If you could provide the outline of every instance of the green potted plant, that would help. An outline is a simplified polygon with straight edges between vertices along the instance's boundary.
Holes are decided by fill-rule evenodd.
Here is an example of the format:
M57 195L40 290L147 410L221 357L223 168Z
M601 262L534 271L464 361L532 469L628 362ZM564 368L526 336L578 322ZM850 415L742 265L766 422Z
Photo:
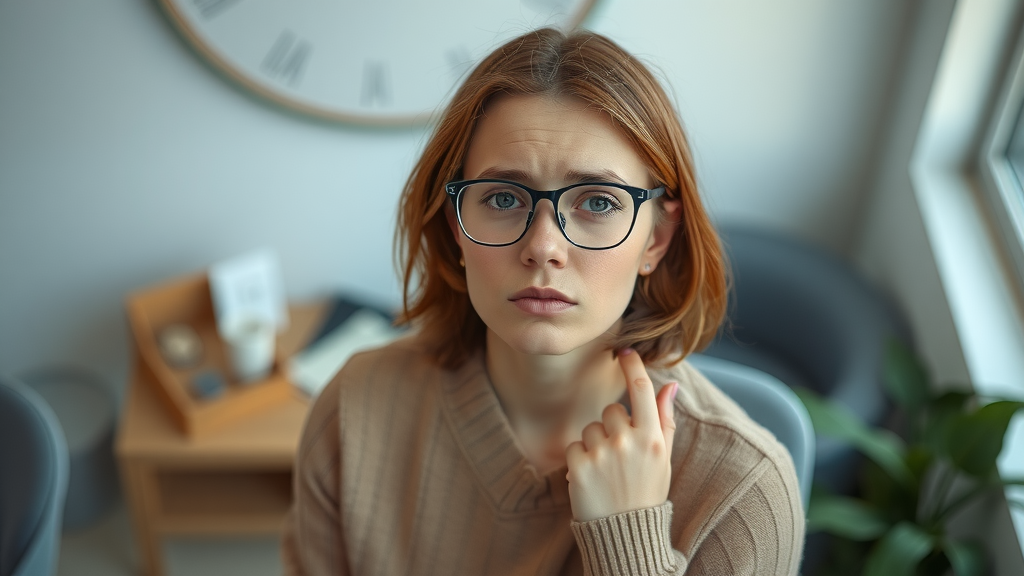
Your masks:
M982 398L967 390L938 391L914 353L895 341L887 347L884 372L885 389L896 409L897 433L887 429L870 429L840 406L828 402L809 390L796 390L808 411L817 434L846 440L866 457L857 496L845 496L814 489L808 509L808 533L820 531L833 535L832 562L822 567L825 573L871 576L923 576L938 575L973 576L985 574L988 558L980 541L953 537L947 528L949 518L970 504L1008 485L1024 485L1024 479L1001 478L995 465L1011 418L1024 402L1001 399ZM1024 502L1008 499L1010 506L1024 506Z

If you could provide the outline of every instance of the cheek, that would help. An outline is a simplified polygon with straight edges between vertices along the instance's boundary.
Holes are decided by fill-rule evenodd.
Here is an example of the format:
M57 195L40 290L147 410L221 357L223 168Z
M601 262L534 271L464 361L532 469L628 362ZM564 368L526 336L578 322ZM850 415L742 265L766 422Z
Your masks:
M598 259L586 264L586 269L590 272L584 274L584 280L589 287L589 292L609 308L609 312L619 316L630 303L634 289L640 260L639 250L628 250L623 253L620 258Z
M498 297L507 283L506 276L509 272L509 265L502 257L499 249L491 247L482 247L467 241L463 246L463 253L466 264L465 270L470 299L474 307L486 306L488 297Z

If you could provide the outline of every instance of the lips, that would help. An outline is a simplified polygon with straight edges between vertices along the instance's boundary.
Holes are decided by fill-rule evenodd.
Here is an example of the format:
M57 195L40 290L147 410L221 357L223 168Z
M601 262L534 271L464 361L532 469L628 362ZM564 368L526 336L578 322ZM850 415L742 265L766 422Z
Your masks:
M530 287L514 294L508 299L521 310L527 313L537 315L552 315L572 307L578 304L564 294L551 288L542 288Z
M530 287L513 294L508 300L515 301L521 299L530 299L559 300L571 304L577 303L564 294L552 288L542 288Z

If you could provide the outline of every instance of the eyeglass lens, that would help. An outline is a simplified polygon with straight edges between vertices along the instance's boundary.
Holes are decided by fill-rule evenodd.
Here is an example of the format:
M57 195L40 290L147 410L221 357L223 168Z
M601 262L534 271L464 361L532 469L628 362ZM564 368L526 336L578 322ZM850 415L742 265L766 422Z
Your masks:
M603 248L616 245L628 235L634 216L634 199L628 192L614 186L584 184L571 188L562 194L555 209L566 236L575 244L590 248ZM505 183L483 182L468 185L462 190L460 200L460 217L465 233L476 241L488 244L506 244L516 241L526 229L530 212L534 210L531 195L520 187Z

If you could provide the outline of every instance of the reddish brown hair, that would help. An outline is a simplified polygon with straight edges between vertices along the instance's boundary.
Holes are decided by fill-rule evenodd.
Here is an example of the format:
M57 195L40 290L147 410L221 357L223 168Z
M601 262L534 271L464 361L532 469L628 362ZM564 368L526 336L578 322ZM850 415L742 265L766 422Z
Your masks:
M581 30L567 35L554 29L538 29L515 39L494 51L471 73L449 103L406 184L400 202L396 239L396 261L403 277L403 322L414 322L436 346L435 357L442 366L456 368L484 344L485 325L470 304L459 249L446 218L444 183L460 178L471 134L486 104L497 95L550 95L575 97L608 114L633 145L655 179L667 187L667 197L682 202L681 221L667 254L650 276L638 276L631 304L627 309L614 348L633 346L647 364L671 365L704 346L713 338L725 312L727 287L726 268L717 235L700 201L688 142L672 104L655 78L641 63L608 38Z

